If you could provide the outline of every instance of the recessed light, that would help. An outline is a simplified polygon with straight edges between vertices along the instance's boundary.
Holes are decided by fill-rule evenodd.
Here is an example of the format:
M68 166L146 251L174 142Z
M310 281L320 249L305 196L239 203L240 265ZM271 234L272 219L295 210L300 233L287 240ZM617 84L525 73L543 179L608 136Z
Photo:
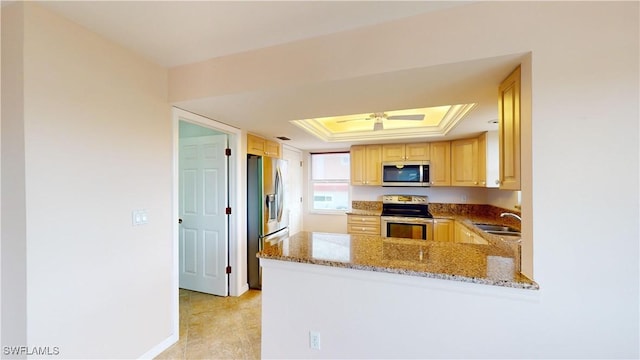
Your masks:
M291 140L291 139L285 136L278 136L277 138L281 140L286 141Z
M492 119L494 120L489 120L488 123L491 124L498 124L499 122L499 120L497 119Z

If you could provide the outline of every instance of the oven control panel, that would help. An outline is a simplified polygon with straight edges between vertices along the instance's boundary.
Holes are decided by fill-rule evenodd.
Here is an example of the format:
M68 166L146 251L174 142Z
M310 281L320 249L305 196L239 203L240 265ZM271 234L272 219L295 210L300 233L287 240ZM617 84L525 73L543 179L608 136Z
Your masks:
M387 203L388 204L428 204L428 196L410 195L383 195L382 200L383 204Z

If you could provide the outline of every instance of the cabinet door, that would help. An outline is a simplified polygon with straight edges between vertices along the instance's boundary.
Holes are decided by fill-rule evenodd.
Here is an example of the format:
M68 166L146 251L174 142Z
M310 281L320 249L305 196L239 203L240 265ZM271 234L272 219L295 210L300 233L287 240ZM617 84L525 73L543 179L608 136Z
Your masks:
M405 144L384 144L382 147L382 161L401 161L405 159Z
M487 174L487 154L488 150L487 141L487 133L485 132L478 137L478 158L477 156L478 175L477 179L478 183L477 186L485 187L488 183Z
M458 243L470 243L471 241L470 239L471 235L470 231L463 225L457 222L455 224L455 242Z
M380 216L360 215L348 215L347 218L348 226L347 226L349 234L363 234L380 235L381 228L380 227Z
M450 167L450 148L451 143L447 141L445 142L436 142L430 144L430 154L431 158L430 163L430 180L432 186L451 186Z
M382 178L382 169L381 165L382 159L382 145L366 145L365 173L365 185L381 185L382 183L381 176Z
M280 158L281 156L281 147L280 143L274 141L270 141L266 140L265 143L265 155L276 158Z
M478 141L477 137L472 139L468 139L456 140L451 142L451 185L456 186L479 186Z
M481 236L475 233L469 229L465 226L458 222L455 222L455 242L460 243L481 244L486 245L490 243Z
M520 141L520 67L517 67L501 84L499 88L499 146L500 162L499 166L500 172L500 189L520 190L521 176L520 158L521 154Z
M264 156L266 148L266 140L260 137L251 134L247 134L247 153L255 155Z
M434 226L433 233L434 235L433 240L437 241L454 242L454 221L449 219L434 219Z
M488 245L489 243L488 241L483 238L479 235L475 234L472 234L473 238L472 239L472 243L477 244L484 245Z
M430 148L428 143L414 143L410 144L405 144L405 159L410 160L423 161L430 160Z
M350 179L351 185L365 185L365 173L366 147L363 145L356 145L351 147L350 152L350 164L351 170Z

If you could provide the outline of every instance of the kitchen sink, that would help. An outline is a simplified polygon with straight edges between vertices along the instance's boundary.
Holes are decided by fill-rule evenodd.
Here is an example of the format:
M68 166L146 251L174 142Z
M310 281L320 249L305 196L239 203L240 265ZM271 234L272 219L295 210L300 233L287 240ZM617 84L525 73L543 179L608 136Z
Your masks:
M518 231L488 231L486 230L484 231L490 234L496 235L513 236L521 236L521 233Z
M489 224L479 223L475 223L474 225L484 231L491 234L498 235L516 236L520 236L520 230L508 226Z

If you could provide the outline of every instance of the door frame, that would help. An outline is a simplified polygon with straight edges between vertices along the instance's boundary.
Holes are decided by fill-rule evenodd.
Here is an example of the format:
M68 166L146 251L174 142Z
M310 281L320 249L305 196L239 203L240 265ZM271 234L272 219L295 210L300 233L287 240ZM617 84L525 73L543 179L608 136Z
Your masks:
M172 111L173 173L172 194L173 243L172 244L173 278L172 282L173 314L175 334L178 334L179 324L179 226L178 222L179 214L179 177L178 158L179 152L179 122L184 121L227 134L232 155L229 158L229 182L228 187L229 205L232 209L232 213L229 218L229 228L228 241L229 261L228 265L232 267L232 271L229 275L229 296L238 296L247 291L248 287L246 280L246 265L246 235L242 229L246 229L246 208L240 204L246 203L245 195L239 190L246 188L246 176L244 177L241 159L242 155L247 153L242 151L245 142L241 130L208 118L184 110L173 106Z

